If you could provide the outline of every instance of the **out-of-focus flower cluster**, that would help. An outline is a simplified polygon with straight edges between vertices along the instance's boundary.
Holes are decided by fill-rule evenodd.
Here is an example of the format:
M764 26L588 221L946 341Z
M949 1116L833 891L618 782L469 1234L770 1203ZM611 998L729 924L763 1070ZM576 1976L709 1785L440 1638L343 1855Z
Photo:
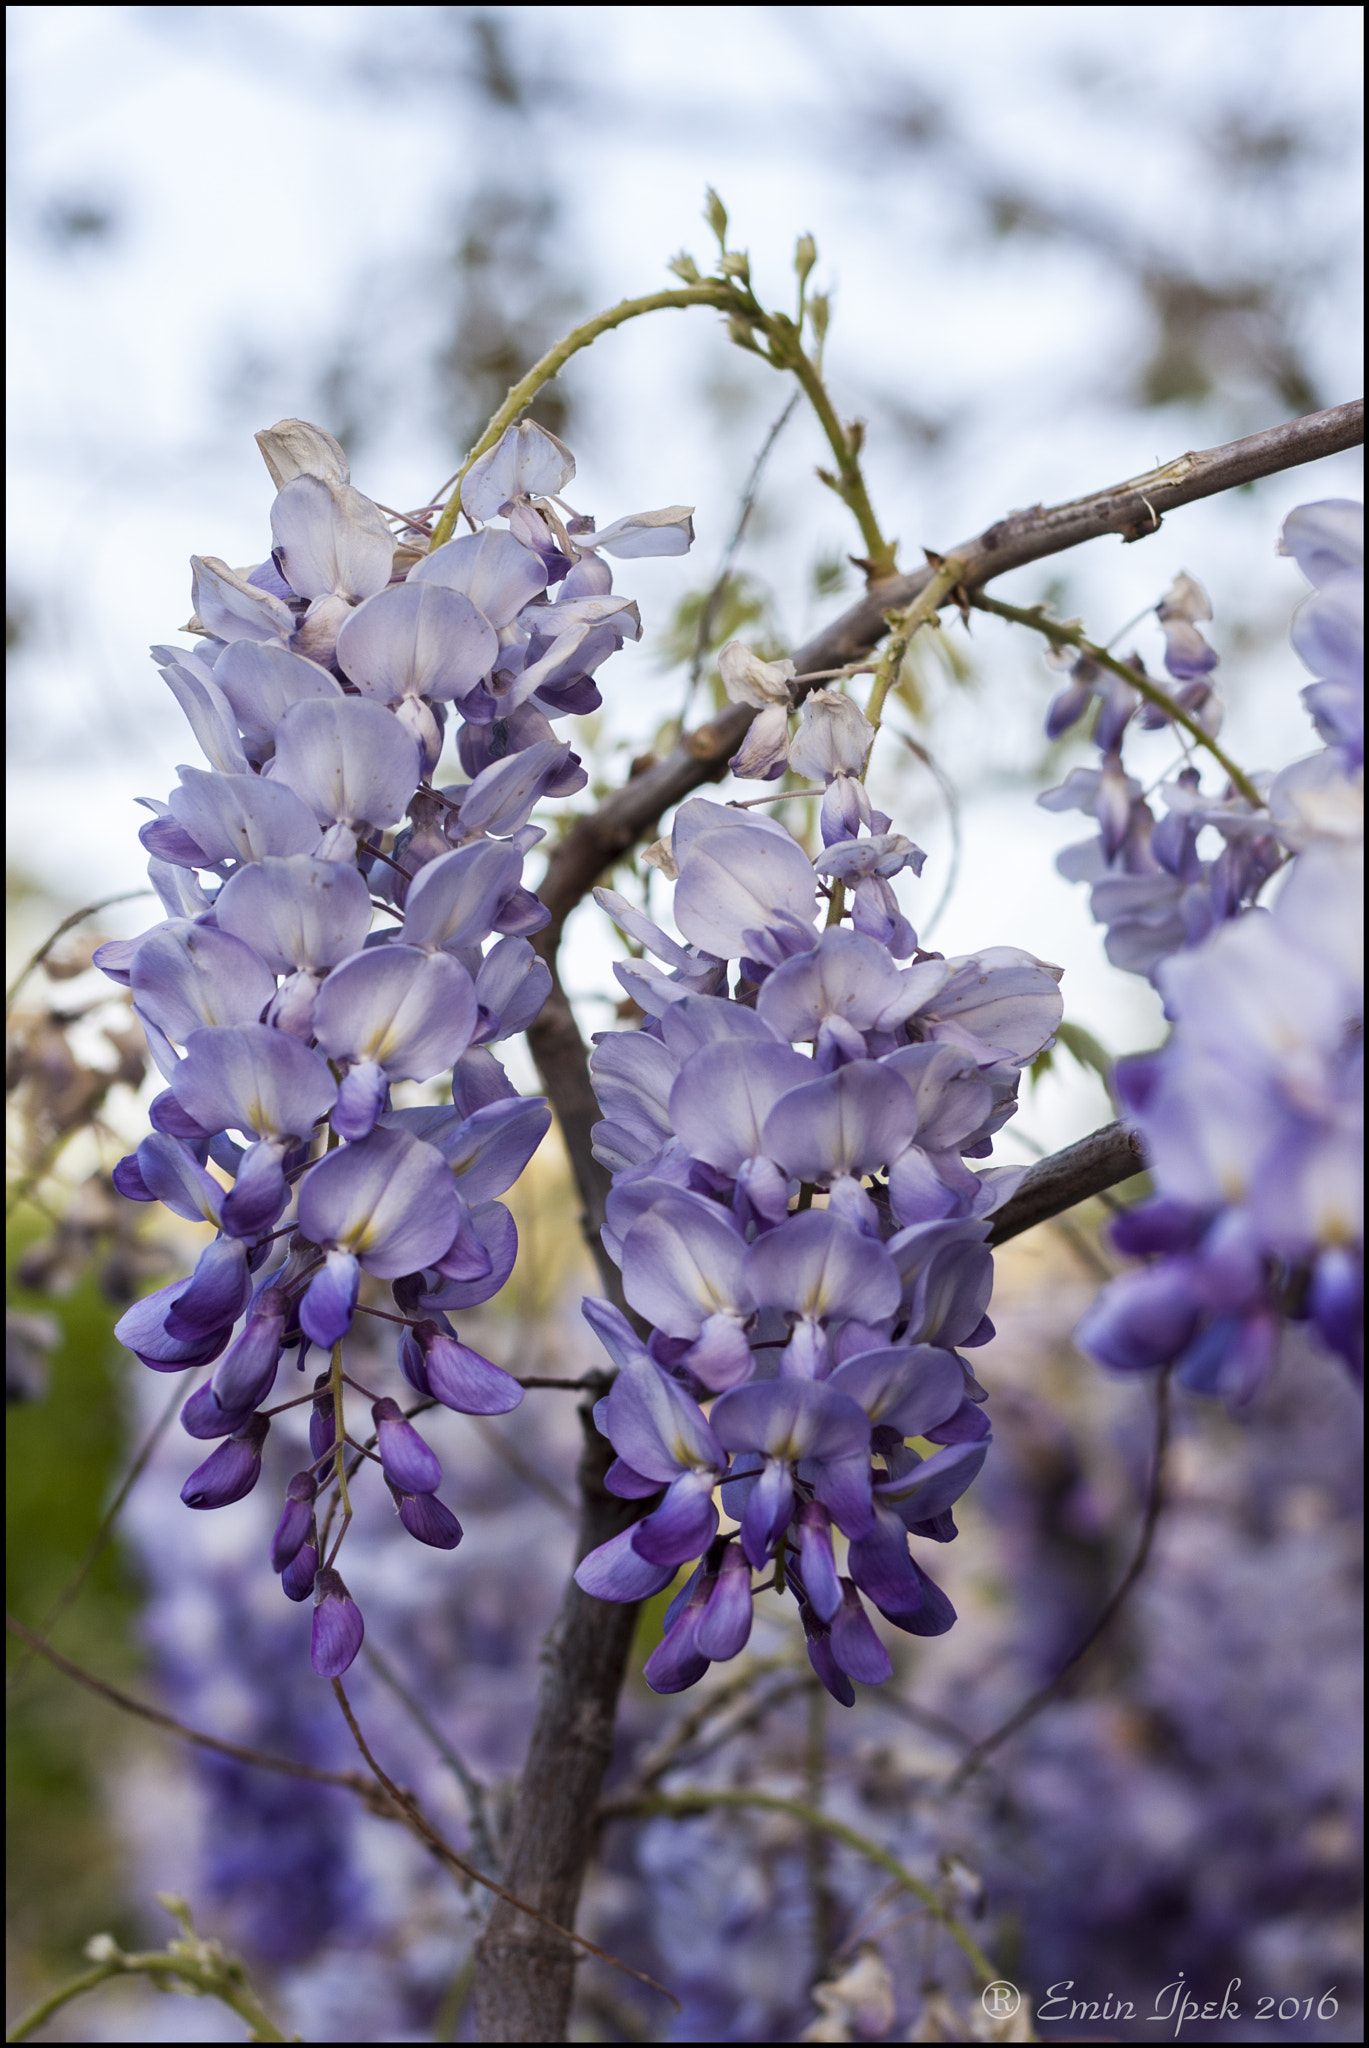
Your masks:
M1290 867L1271 910L1254 909L1217 927L1205 941L1161 960L1155 973L1173 1030L1160 1052L1119 1063L1116 1080L1126 1112L1144 1136L1158 1194L1112 1226L1117 1248L1151 1262L1107 1286L1080 1325L1079 1342L1100 1362L1124 1371L1177 1362L1180 1380L1197 1391L1247 1400L1273 1365L1285 1319L1307 1320L1355 1373L1362 1373L1363 881L1363 507L1333 500L1299 508L1286 521L1282 543L1315 587L1294 620L1293 643L1317 679L1302 693L1326 748L1275 776L1262 813L1229 794L1219 808L1229 823L1243 820L1250 844L1276 843Z
M743 1648L752 1626L754 1571L795 1592L814 1670L842 1703L891 1672L861 1595L900 1629L931 1636L950 1628L955 1610L909 1549L909 1535L944 1543L956 1534L951 1508L982 1465L988 1434L981 1389L958 1349L987 1341L992 1273L988 1217L1019 1184L1021 1169L971 1170L1015 1108L1020 1069L1050 1042L1061 1015L1058 971L1009 946L951 960L920 950L890 880L923 857L869 802L862 776L874 732L851 698L827 691L808 698L792 746L784 706L734 764L766 779L786 764L823 781L822 851L812 860L778 822L696 798L682 805L656 863L674 878L675 940L612 891L598 900L650 956L614 968L646 1023L598 1038L591 1065L605 1120L595 1129L596 1156L614 1172L603 1242L622 1271L625 1300L651 1327L645 1343L607 1302L584 1305L619 1373L596 1418L618 1455L606 1482L619 1495L656 1502L641 1520L583 1560L578 1583L602 1599L636 1600L664 1588L682 1564L701 1560L673 1603L645 1675L657 1691L676 1692ZM735 645L723 657L729 687L783 690L788 676ZM819 876L828 878L829 918L815 929ZM837 1570L833 1530L847 1538L847 1571ZM718 1487L735 1531L719 1535Z
M586 773L551 721L600 704L594 673L641 625L632 600L614 595L607 556L682 553L693 537L687 508L630 516L601 531L559 497L575 472L565 446L531 422L512 427L464 476L460 498L473 532L424 553L422 523L402 520L399 541L377 506L353 487L341 448L318 427L287 420L256 437L277 488L269 558L242 572L215 558L192 557L195 649L152 650L210 765L187 768L140 833L166 918L136 939L101 946L95 963L125 986L167 1087L151 1106L152 1133L114 1171L118 1193L215 1226L194 1273L137 1302L117 1325L119 1339L157 1372L218 1363L181 1414L187 1432L219 1444L184 1483L186 1505L212 1509L242 1498L257 1483L281 1353L334 1355L315 1380L310 1463L292 1477L270 1555L290 1598L314 1598L313 1663L326 1676L348 1668L362 1640L362 1618L333 1564L350 1515L343 1459L375 1452L405 1528L423 1544L453 1548L461 1525L437 1496L442 1467L392 1396L369 1394L374 1434L362 1445L347 1430L340 1346L352 1324L363 1274L391 1283L404 1377L421 1400L476 1414L506 1413L522 1399L518 1382L460 1342L450 1318L496 1294L514 1266L517 1230L499 1197L518 1177L550 1122L544 1102L520 1098L490 1048L529 1026L551 981L528 940L548 919L521 879L537 801L583 788ZM451 1104L398 1107L391 1090L450 1071ZM449 715L467 782L433 787Z

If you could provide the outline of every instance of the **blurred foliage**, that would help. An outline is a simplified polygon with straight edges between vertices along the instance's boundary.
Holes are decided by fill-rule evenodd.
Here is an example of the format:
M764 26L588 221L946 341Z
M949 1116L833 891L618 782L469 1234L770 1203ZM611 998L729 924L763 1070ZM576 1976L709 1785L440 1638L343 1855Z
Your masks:
M36 1659L28 1661L10 1704L7 1758L8 1808L7 1917L11 1941L36 1972L73 1965L93 1928L112 1925L131 1937L137 1929L124 1907L122 1853L104 1804L112 1766L129 1748L129 1727L112 1710ZM10 1228L8 1301L20 1311L53 1319L60 1334L48 1357L45 1398L11 1405L7 1419L7 1604L20 1619L39 1629L91 1544L126 1457L119 1354L111 1335L113 1311L90 1270L62 1299L14 1284L13 1268L40 1238L45 1220L28 1211ZM58 1629L62 1647L76 1659L117 1680L137 1663L132 1634L138 1591L117 1543L106 1549ZM13 1671L17 1653L7 1644L7 1668Z

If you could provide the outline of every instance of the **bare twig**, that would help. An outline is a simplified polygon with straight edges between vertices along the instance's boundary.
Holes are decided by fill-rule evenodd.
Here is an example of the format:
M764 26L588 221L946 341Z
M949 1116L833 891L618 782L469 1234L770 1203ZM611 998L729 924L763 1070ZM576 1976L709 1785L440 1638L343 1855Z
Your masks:
M382 1653L368 1639L363 1646L363 1654L381 1679L396 1696L456 1778L466 1799L473 1844L477 1854L491 1873L498 1874L499 1860L490 1831L485 1800L486 1788L474 1775Z
M428 1819L412 1796L393 1782L379 1765L365 1740L340 1679L333 1678L332 1687L348 1727L360 1753L379 1784L414 1832L442 1863L491 1892L508 1907L544 1925L562 1940L567 1940L663 1996L680 2010L680 2001L656 1980L628 1965L588 1939L559 1924L493 1880L455 1852Z
M374 1787L356 1772L333 1772L231 1742L193 1727L100 1678L55 1649L41 1635L7 1613L6 1629L61 1673L90 1692L131 1715L163 1729L186 1742L258 1768L339 1787L362 1797L373 1810L378 1810Z
M985 1760L1029 1722L1053 1700L1112 1623L1146 1566L1163 1505L1165 1469L1170 1423L1169 1389L1172 1367L1164 1367L1157 1380L1154 1440L1149 1484L1140 1535L1130 1565L1102 1612L1058 1673L1048 1683L1029 1697L1001 1726L971 1748L946 1781L943 1796L950 1797L957 1793Z
M140 888L109 896L83 908L63 920L33 954L10 985L6 993L5 1008L7 1014L16 995L31 973L41 965L56 943L69 931L88 918L111 906L154 894L150 888Z

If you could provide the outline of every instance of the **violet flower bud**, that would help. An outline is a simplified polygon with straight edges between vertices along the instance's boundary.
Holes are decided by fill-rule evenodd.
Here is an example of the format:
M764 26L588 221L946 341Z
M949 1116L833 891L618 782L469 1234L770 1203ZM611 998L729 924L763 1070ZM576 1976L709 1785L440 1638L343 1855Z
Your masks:
M243 1498L254 1488L261 1474L261 1451L270 1426L266 1416L253 1415L241 1429L225 1441L188 1478L181 1491L181 1498L188 1507L207 1509L222 1507Z
M255 1409L270 1392L276 1376L287 1307L286 1296L277 1288L265 1288L243 1331L215 1367L210 1385L222 1409Z
M373 1403L372 1416L376 1425L380 1455L387 1479L400 1491L411 1494L432 1494L441 1482L442 1470L439 1461L393 1399L386 1397Z
M231 1410L221 1407L211 1384L206 1384L195 1391L185 1403L180 1413L181 1426L192 1438L207 1439L232 1435L247 1422L253 1412L250 1406Z
M326 1678L340 1677L350 1666L360 1650L364 1634L363 1618L336 1569L326 1567L317 1573L314 1589L315 1603L311 1634L311 1661L316 1672Z
M315 1541L311 1538L301 1548L281 1575L282 1588L288 1598L297 1603L304 1601L313 1593L319 1566L319 1556Z
M451 1550L462 1541L463 1530L458 1520L432 1492L412 1494L392 1488L401 1521L407 1532L417 1540L435 1548Z
M335 1406L330 1387L330 1375L325 1371L317 1376L315 1382L315 1398L312 1405L309 1424L309 1438L311 1451L316 1462L321 1461L335 1443Z
M303 1471L293 1475L287 1486L285 1505L272 1540L271 1551L272 1570L282 1574L296 1557L309 1537L313 1522L313 1504L317 1494L317 1484L311 1471Z
M441 1332L435 1325L425 1324L416 1332L423 1349L424 1364L431 1392L441 1403L458 1412L472 1414L500 1414L510 1412L522 1402L524 1390L512 1376L457 1339Z

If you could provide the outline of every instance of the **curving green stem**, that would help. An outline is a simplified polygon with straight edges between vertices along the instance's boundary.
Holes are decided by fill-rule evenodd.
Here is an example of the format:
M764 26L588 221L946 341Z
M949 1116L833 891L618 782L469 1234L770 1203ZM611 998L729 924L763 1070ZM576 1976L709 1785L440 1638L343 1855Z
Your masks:
M1144 698L1158 706L1220 765L1241 795L1257 809L1265 809L1265 801L1251 779L1189 713L1179 706L1166 690L1085 637L1082 628L1050 618L1040 606L1025 610L975 592L968 600L973 607L1027 627L1049 639L1055 647L1066 645L1074 648L1098 665L1127 683Z
M786 1815L810 1830L827 1833L888 1873L901 1887L916 1896L956 1943L983 1984L994 1981L998 1973L977 1943L942 1902L933 1887L918 1877L880 1844L824 1812L803 1802L754 1791L701 1789L682 1793L649 1795L616 1811L642 1817L661 1815L683 1818L719 1808L757 1809Z
M835 488L859 525L868 560L868 581L873 582L896 573L896 544L885 540L870 500L858 457L858 443L842 426L815 361L805 352L797 329L783 316L767 316L765 325L775 366L791 369L807 397L831 446L838 470Z
M918 629L933 619L940 607L963 580L966 566L958 558L948 558L940 563L928 584L910 606L900 614L889 614L891 631L880 657L865 715L874 730L862 775L867 772L888 695L897 682L909 646Z
M574 354L591 345L598 337L636 317L659 310L707 305L737 314L746 296L729 280L671 288L621 302L570 331L543 356L510 391L467 456L431 540L430 551L452 537L460 510L461 484L473 463L492 448L544 385L551 380Z

